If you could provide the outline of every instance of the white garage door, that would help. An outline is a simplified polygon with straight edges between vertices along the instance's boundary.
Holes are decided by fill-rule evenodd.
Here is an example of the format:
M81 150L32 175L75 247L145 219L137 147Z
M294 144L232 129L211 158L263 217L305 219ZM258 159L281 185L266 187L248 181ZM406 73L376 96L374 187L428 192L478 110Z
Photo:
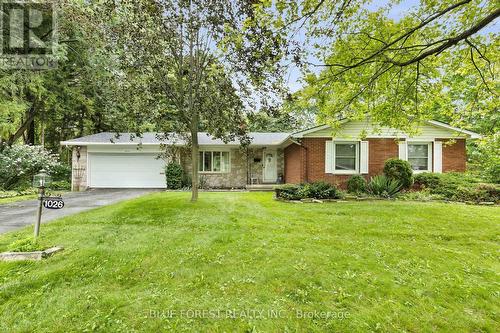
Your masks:
M166 182L164 172L165 162L161 159L157 159L157 154L137 153L126 154L96 153L90 153L89 158L90 182L89 186L92 188L162 188L166 187Z

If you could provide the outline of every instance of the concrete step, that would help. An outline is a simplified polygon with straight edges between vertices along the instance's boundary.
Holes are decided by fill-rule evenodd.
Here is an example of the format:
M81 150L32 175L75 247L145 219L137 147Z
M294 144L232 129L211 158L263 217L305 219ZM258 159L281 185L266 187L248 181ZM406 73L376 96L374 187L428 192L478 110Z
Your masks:
M251 185L246 185L246 189L250 191L273 191L276 186L278 186L278 184L255 184Z

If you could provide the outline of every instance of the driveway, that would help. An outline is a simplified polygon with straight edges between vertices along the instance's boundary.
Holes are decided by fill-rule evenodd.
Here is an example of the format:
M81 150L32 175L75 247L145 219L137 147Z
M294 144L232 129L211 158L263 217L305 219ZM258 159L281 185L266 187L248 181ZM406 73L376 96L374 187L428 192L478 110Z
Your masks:
M74 192L63 195L65 204L64 208L57 210L43 209L42 224L49 221L91 209L138 197L159 190L151 189L94 189L83 192ZM18 229L25 226L34 224L38 205L38 200L29 200L27 201L22 201L6 204L0 204L0 234L10 231Z

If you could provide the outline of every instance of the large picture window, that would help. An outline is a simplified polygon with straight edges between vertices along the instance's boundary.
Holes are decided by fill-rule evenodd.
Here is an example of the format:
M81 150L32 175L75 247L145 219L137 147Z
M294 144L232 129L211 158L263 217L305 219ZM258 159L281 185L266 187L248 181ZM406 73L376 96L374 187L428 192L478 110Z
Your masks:
M199 164L198 171L203 172L222 173L229 172L229 152L225 151L203 151L199 153Z
M431 148L429 143L408 143L408 161L411 165L414 171L430 171L432 162L431 157Z

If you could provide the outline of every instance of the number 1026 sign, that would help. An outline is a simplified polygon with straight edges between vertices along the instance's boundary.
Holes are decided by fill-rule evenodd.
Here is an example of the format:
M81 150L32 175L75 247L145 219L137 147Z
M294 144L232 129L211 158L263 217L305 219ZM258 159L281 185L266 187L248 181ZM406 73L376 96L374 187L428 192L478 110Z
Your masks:
M64 201L59 197L45 197L43 201L43 206L48 209L60 209L64 207Z

